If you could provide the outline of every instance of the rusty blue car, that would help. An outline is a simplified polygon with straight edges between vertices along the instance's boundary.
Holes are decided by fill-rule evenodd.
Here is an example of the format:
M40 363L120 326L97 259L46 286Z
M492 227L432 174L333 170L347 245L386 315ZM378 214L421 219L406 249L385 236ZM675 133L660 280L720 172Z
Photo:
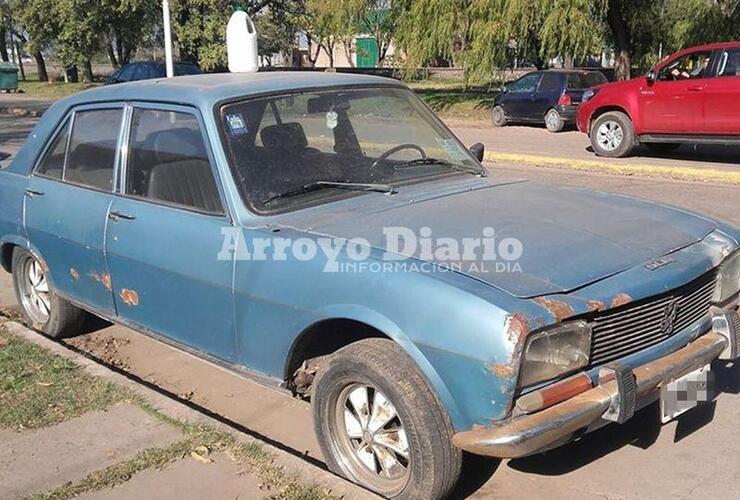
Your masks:
M75 335L90 314L134 329L311 402L318 439L330 469L388 498L431 499L447 497L459 481L464 453L503 458L528 456L562 445L604 425L620 425L646 405L657 403L666 422L706 399L712 364L739 357L740 230L722 222L677 208L601 192L500 179L482 166L483 145L465 146L402 82L351 74L274 72L189 76L123 84L86 91L57 102L45 114L10 165L0 171L0 255L3 268L12 273L18 299L28 323L53 338Z

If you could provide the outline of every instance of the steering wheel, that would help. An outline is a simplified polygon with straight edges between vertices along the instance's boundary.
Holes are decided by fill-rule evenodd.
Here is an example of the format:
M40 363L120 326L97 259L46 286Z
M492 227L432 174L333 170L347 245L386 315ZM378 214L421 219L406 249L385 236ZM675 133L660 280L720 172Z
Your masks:
M419 146L415 144L407 143L395 146L389 149L378 157L375 162L371 165L370 169L375 169L379 164L387 159L387 158L400 151L408 149L413 149L420 153L422 160L427 158L426 152Z

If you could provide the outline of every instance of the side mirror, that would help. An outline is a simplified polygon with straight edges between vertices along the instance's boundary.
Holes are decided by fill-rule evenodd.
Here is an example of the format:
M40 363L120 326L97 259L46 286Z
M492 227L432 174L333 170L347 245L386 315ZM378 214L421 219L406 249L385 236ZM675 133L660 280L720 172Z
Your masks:
M470 146L469 150L472 155L480 162L484 161L485 145L479 142Z
M646 80L649 85L651 85L656 82L657 76L656 71L654 70L650 70L646 75Z

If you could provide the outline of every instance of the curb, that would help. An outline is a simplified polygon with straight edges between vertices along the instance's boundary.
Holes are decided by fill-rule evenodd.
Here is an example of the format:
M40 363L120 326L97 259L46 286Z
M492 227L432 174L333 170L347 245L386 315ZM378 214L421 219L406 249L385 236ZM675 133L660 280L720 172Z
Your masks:
M486 152L483 160L495 163L520 163L539 168L553 168L567 170L594 172L627 176L637 176L653 178L664 178L695 182L711 182L729 185L740 185L740 172L735 172L710 168L661 166L655 165L623 163L619 164L595 160L577 160L565 158L513 153L493 152Z
M101 378L131 390L154 407L172 418L210 426L221 431L227 432L242 443L257 442L275 458L275 463L296 474L303 480L317 484L345 498L372 499L380 498L367 490L268 443L242 433L228 425L193 409L188 406L154 390L139 384L123 375L112 370L14 321L9 321L3 324L8 332L71 361L93 376Z

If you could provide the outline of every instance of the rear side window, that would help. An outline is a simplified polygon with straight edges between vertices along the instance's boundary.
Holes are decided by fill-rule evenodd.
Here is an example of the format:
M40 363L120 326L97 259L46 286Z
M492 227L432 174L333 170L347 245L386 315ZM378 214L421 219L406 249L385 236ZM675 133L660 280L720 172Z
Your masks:
M539 92L548 92L546 93L561 91L561 86L560 75L553 73L544 73L541 81L539 87Z
M122 109L104 109L75 112L66 167L64 174L64 180L73 183L105 191L112 191L113 183L113 176L117 145L122 116Z
M727 77L740 76L740 49L724 50L720 55L717 73L717 77Z
M66 153L66 149L69 131L69 119L57 134L50 145L44 157L37 170L38 174L54 179L61 180L63 175L63 171Z
M217 186L208 157L201 130L197 118L190 113L136 108L132 117L131 142L127 171L126 193L137 197L209 213L223 213Z

